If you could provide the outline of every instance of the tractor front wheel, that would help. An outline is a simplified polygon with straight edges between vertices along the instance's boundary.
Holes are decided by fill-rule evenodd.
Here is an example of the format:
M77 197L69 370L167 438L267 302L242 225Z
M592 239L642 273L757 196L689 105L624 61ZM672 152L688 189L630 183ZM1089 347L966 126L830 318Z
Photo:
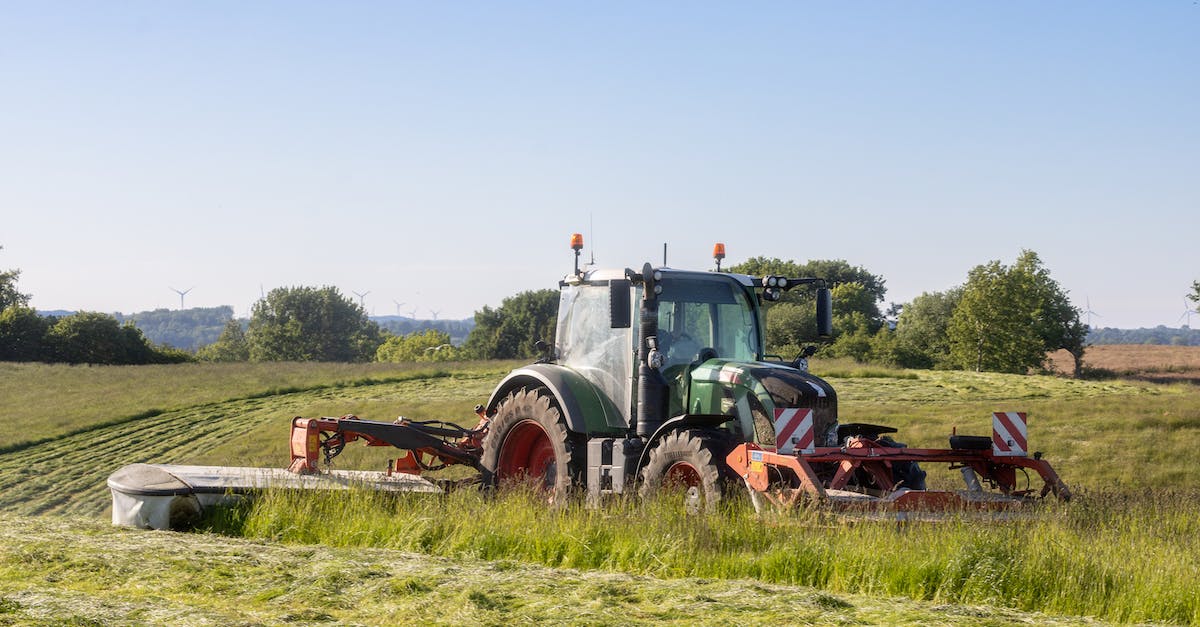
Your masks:
M492 487L526 486L546 494L551 503L564 501L580 472L579 467L582 463L582 455L577 451L566 427L560 411L549 395L536 389L523 388L514 392L501 401L484 438L481 468L485 485Z
M720 453L717 441L691 429L668 434L650 451L648 463L642 473L641 496L645 498L663 496L671 498L680 497L689 514L713 510L722 498L724 483L717 463Z

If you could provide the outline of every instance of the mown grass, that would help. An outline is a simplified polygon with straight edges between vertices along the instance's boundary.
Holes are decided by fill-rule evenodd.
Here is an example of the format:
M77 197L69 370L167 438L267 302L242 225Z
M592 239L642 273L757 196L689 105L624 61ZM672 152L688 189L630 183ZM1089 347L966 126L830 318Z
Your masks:
M368 418L389 420L402 412L417 419L460 417L466 422L478 420L470 411L475 403L484 402L505 369L494 365L401 373L386 382L356 382L272 395L252 394L247 398L204 404L90 425L51 439L0 450L0 511L28 514L64 513L101 514L108 509L107 476L124 465L141 462L286 467L289 461L288 441L291 419L295 416L341 415L352 412ZM394 450L351 446L337 461L340 468L383 469Z
M0 451L0 510L26 514L63 513L104 514L108 505L105 477L127 463L146 462L285 467L288 462L288 440L291 417L352 414L385 421L402 414L415 419L450 419L474 425L473 405L484 401L508 368L503 363L402 372L385 382L358 381L270 395L251 392L245 398L208 403L90 425L38 443ZM1187 463L1190 443L1200 437L1200 395L1189 385L1164 388L1115 382L1098 383L1054 378L919 372L916 379L831 379L841 392L842 420L890 424L900 429L899 439L913 446L945 447L948 434L956 425L961 433L989 433L991 410L1029 410L1031 447L1044 452L1066 482L1074 488L1200 487L1200 465ZM394 453L391 449L371 449L353 444L334 462L337 468L379 470ZM945 469L928 468L934 485L940 476L958 486L961 478ZM1004 400L1025 388L1028 398ZM52 385L42 383L43 395L54 396ZM125 375L136 378L140 372L127 370Z
M996 518L973 514L953 515L935 522L899 522L893 518L865 520L817 508L757 517L744 499L736 499L719 513L688 517L675 502L623 501L592 510L579 505L549 510L536 495L515 493L491 497L475 491L459 491L443 497L382 495L363 491L319 496L274 491L212 523L214 528L252 538L307 545L390 548L448 557L531 562L548 566L633 573L662 578L751 579L768 583L810 586L831 591L907 597L934 603L981 604L1031 611L1097 617L1118 622L1157 621L1184 624L1200 621L1200 601L1194 587L1200 556L1190 549L1200 542L1200 492L1157 491L1141 494L1084 494L1071 505L1049 505L1031 514Z
M419 364L354 364L309 362L213 364L203 363L139 366L101 366L0 362L0 416L4 416L6 427L0 435L0 450L81 430L99 424L157 414L204 404L242 398L271 396L306 390L399 380L414 373L449 368L459 371L481 370L502 371L506 364L486 363L441 365Z
M448 625L828 625L845 624L997 626L1019 624L1086 625L1096 622L988 606L917 602L872 594L847 594L759 581L706 578L663 579L644 575L543 567L524 560L483 560L467 557L444 558L423 553L317 544L301 546L196 533L145 532L53 517L15 517L0 514L0 625L40 626L81 625L372 625L395 624Z

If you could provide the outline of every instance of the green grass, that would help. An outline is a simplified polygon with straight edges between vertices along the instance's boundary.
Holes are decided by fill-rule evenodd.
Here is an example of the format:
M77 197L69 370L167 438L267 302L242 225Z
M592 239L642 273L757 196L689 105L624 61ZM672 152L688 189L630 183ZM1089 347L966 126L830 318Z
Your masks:
M40 626L81 625L371 625L394 624L451 625L697 625L835 625L839 624L1000 626L1017 624L1096 625L1095 621L970 604L918 602L875 594L840 593L750 579L661 578L635 574L545 567L524 561L431 556L425 553L316 544L303 546L194 533L150 532L120 529L98 522L72 522L56 517L17 517L0 514L0 625Z
M507 564L555 579L548 567L584 570L573 602L542 595L527 603L465 582L449 598L419 577L402 576L391 584L429 602L403 607L427 617L443 604L468 609L461 620L499 624L524 616L546 617L545 607L597 607L580 599L606 595L623 604L637 620L690 622L688 585L717 600L723 622L746 622L729 589L771 606L771 586L815 586L780 592L818 614L750 613L762 622L930 622L970 624L956 617L980 614L984 622L1046 622L1024 612L1100 617L1114 621L1200 622L1193 586L1200 568L1195 555L1200 468L1190 457L1190 444L1200 438L1200 390L1191 386L950 372L909 371L834 365L823 371L839 391L842 420L893 425L910 446L944 447L949 432L988 434L992 410L1028 411L1031 448L1042 451L1080 498L1066 506L1052 506L1035 517L997 524L964 519L917 525L845 520L819 511L759 518L742 502L712 517L686 517L671 509L630 502L592 511L579 506L551 511L516 494L494 502L470 491L425 498L355 494L321 498L274 495L224 521L227 529L259 539L282 554L334 551L340 560L363 551L414 551L461 563ZM511 364L480 364L409 368L332 365L194 365L101 368L0 364L0 405L13 416L0 447L0 514L106 517L109 501L104 479L119 467L135 462L284 466L291 417L354 413L370 419L441 418L473 424L472 406L484 401ZM233 582L254 573L218 568L196 573L180 559L155 566L210 592L201 601L181 586L172 599L220 622L319 622L325 614L347 623L363 615L297 600L323 580ZM105 577L79 565L83 584L59 573L53 560L20 567L8 546L29 546L12 535L6 531L7 571L0 572L0 625L38 623L38 607L67 607L79 599L117 597L146 613L153 603L114 579L136 577L125 569ZM591 584L615 571L662 586L676 608L661 616L640 583ZM392 452L351 445L336 466L381 469ZM907 608L892 620L867 612L863 598L886 598ZM234 611L229 595L258 608L286 602L296 615ZM79 531L114 541L162 534L122 534L102 526ZM209 550L238 540L169 534ZM67 542L62 559L72 563L93 549ZM106 625L111 614L100 606L80 615ZM596 609L584 622L612 622L615 615ZM52 523L17 517L15 529ZM42 586L26 587L22 573Z
M0 510L23 514L70 513L101 515L110 507L105 478L123 465L142 462L286 467L289 461L288 441L291 419L298 415L312 416L354 413L366 418L390 420L402 412L414 419L445 418L474 423L473 405L484 402L506 369L496 364L444 370L413 370L379 383L351 381L344 384L276 394L252 394L247 398L209 403L89 425L48 440L23 445L0 453ZM352 446L337 461L340 468L383 469L394 451Z
M414 372L426 372L445 367L426 364L261 363L218 364L204 363L140 366L99 366L0 362L0 416L4 417L6 427L0 435L0 451L31 442L59 436L96 425L239 398L269 396L297 391L402 379ZM457 369L504 370L504 364L489 363L448 366Z
M1118 622L1158 621L1185 624L1200 621L1200 601L1193 586L1200 559L1196 551L1172 549L1200 543L1200 492L1155 492L1140 494L1083 494L1073 505L1055 505L1007 520L977 515L951 516L937 522L853 519L818 508L758 517L742 498L720 512L700 517L684 515L677 503L629 501L591 510L578 504L553 511L529 494L506 494L492 498L475 491L459 491L441 498L418 495L391 496L365 492L321 496L274 491L212 525L235 535L302 545L389 548L455 558L531 562L551 567L623 572L662 578L748 579L774 584L809 586L834 592L900 596L928 602L998 606L1017 610L1097 617Z

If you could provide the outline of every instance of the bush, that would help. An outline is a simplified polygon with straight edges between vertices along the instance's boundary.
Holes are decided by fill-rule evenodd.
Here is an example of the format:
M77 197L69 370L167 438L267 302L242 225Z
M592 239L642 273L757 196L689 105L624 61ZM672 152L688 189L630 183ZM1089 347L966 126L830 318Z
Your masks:
M376 352L375 362L433 362L450 361L460 358L461 350L451 345L449 334L433 329L428 329L402 336L392 336L380 346Z

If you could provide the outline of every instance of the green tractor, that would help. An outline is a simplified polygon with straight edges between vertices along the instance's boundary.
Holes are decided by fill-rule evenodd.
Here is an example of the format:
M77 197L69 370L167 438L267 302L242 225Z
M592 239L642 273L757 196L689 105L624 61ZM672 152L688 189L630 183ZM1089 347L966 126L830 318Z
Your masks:
M644 496L670 488L684 491L689 509L708 509L722 498L728 480L741 481L725 459L742 442L786 453L794 442L776 442L775 417L779 408L811 408L817 447L838 445L837 393L826 381L807 372L807 351L791 363L768 359L764 345L764 302L778 299L783 291L803 286L816 289L818 333L831 335L832 298L823 278L754 277L719 271L724 246L717 244L717 272L685 271L645 264L640 270L579 270L580 236L571 239L576 255L576 271L562 280L555 344L537 363L514 370L498 384L483 410L490 419L479 465L485 485L500 486L518 482L531 483L559 500L575 487L586 487L590 500L625 492L638 483Z
M789 364L764 354L764 304L799 286L815 289L817 330L820 337L831 335L832 301L826 281L819 278L755 277L719 271L724 246L716 249L717 272L697 272L645 265L639 270L579 270L582 237L574 236L575 272L562 280L555 347L540 346L546 356L505 376L484 405L475 406L478 422L473 428L443 420L375 422L353 416L292 419L289 469L132 464L109 476L115 525L162 528L175 526L176 512L197 513L205 506L268 486L302 489L344 489L353 483L381 490L439 492L445 487L421 478L422 473L457 464L478 469L484 486L530 485L557 503L584 487L590 502L637 490L642 495L681 494L688 511L712 510L731 486L744 485L757 511L768 504L784 508L813 499L851 508L869 507L902 512L930 509L1001 509L1053 495L1068 500L1070 491L1038 451L1027 457L1026 413L994 411L992 436L950 435L950 449L908 448L890 438L893 428L867 424L839 424L836 391L825 381L807 372L808 348ZM355 439L372 446L400 449L403 455L390 461L385 474L331 469L329 464ZM966 491L927 490L921 463L944 463L961 472ZM1040 492L1030 483L1031 471L1042 477Z

